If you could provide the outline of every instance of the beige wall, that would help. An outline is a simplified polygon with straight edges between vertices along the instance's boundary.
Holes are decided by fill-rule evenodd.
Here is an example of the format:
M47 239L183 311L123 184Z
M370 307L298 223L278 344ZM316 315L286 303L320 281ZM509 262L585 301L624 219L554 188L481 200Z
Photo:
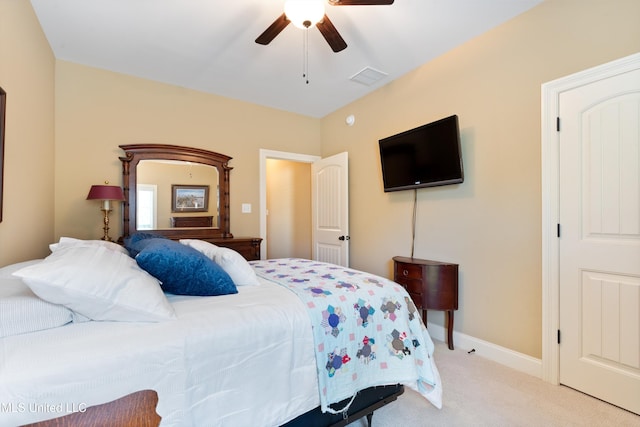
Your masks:
M54 68L55 60L29 2L21 0L0 0L0 86L7 92L4 164L3 219L0 225L0 265L41 257L49 254L48 245L53 239L54 213L53 209L54 197Z
M230 172L231 232L236 236L259 236L259 149L263 148L317 155L320 151L320 120L280 111L204 93L57 60L56 71L56 163L55 237L72 236L80 238L100 238L100 213L95 205L85 200L89 187L106 180L122 185L122 168L118 157L123 154L118 145L149 142L190 146L219 152L232 157L229 164L234 169ZM121 235L120 209L113 212L111 237ZM253 204L252 214L241 214L241 203Z
M461 186L419 190L416 256L460 263L461 269L461 308L456 314L456 330L538 358L541 353L540 85L544 82L640 51L640 3L636 0L551 0L320 120L314 119L62 61L54 61L28 1L0 0L0 84L8 93L4 218L0 226L0 265L45 255L47 243L63 235L85 238L101 237L99 210L85 199L90 186L107 180L121 185L120 144L151 142L186 145L218 151L231 156L231 230L236 236L259 234L259 148L327 156L347 150L350 156L351 258L353 267L389 276L392 256L409 254L412 192L383 193L376 140L453 113L460 116L466 180ZM112 217L112 235L120 235L119 209ZM349 114L356 115L356 126L347 127L343 120ZM254 205L251 215L239 212L242 202ZM430 313L430 320L442 323L442 313Z
M395 255L410 255L413 192L383 193L377 141L381 138L453 114L459 114L466 181L458 186L418 190L418 212L415 257L460 263L460 309L455 315L455 330L539 358L541 354L541 104L541 83L640 51L640 2L636 0L551 0L444 55L325 118L322 127L322 156L348 150L350 158L350 210L351 262L353 267L391 277L391 258ZM428 320L443 324L443 313L431 312ZM345 126L345 116L354 113L356 120L354 127Z
M275 159L267 159L266 163L267 179L266 187L267 191L267 258L279 258L288 257L311 258L312 254L311 195L311 165L307 163Z

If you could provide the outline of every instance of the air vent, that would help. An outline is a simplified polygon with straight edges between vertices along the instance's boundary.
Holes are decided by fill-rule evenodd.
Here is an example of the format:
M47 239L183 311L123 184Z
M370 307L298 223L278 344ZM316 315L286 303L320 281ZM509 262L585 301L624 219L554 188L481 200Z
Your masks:
M387 74L378 70L374 69L370 67L366 67L351 77L350 80L359 83L369 86L374 84L387 76Z

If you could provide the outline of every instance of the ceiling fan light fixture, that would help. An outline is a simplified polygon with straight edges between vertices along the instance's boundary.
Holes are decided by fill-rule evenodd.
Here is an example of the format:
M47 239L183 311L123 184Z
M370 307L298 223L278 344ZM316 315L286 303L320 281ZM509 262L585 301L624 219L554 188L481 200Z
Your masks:
M284 7L284 12L287 18L297 27L303 29L312 27L322 20L325 13L324 4L324 0L286 0Z

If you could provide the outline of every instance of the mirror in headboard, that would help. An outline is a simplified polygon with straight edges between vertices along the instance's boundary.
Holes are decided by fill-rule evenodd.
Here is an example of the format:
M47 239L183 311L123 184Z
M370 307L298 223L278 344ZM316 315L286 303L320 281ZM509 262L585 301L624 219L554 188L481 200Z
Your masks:
M160 144L133 144L119 146L126 154L120 158L123 168L124 195L126 200L123 215L123 233L125 237L139 231L153 232L174 239L202 239L231 238L229 214L229 172L232 168L228 166L229 156L201 149L180 146Z

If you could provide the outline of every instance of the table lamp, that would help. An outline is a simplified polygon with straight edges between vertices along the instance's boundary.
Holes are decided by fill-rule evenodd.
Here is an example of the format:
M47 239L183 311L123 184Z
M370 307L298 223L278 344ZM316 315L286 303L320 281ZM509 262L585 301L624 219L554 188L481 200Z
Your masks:
M118 186L106 185L92 185L86 200L98 200L102 201L101 209L104 214L104 227L103 225L104 235L100 240L112 241L108 234L109 226L109 215L111 211L111 201L123 201L125 200L122 188ZM108 185L108 182L104 183Z

